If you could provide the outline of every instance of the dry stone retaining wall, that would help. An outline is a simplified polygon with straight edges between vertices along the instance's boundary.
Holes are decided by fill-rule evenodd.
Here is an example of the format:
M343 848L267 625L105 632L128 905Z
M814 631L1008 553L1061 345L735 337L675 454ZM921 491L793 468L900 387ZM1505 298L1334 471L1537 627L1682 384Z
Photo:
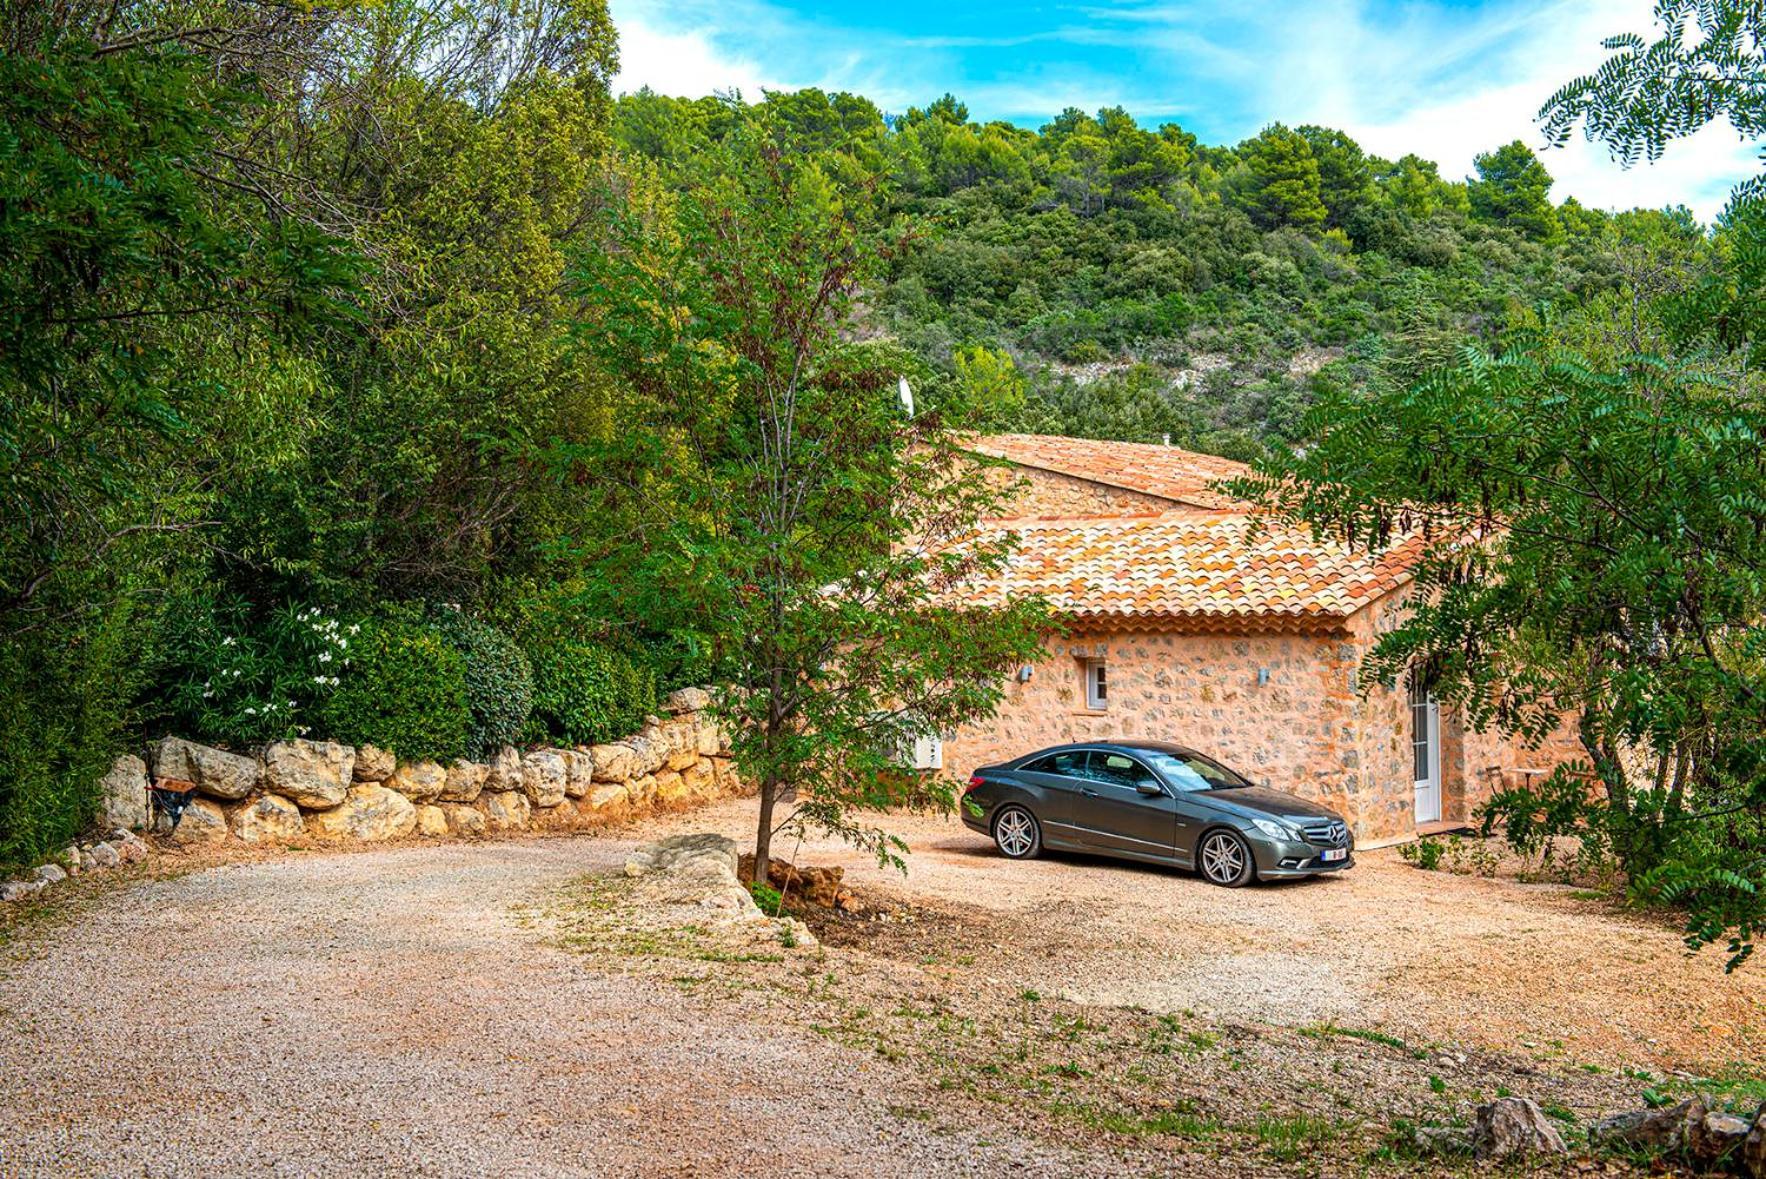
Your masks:
M98 852L96 866L108 866L111 847L125 834L130 858L147 847L131 833L153 827L161 840L182 846L234 840L250 843L347 839L377 841L413 836L443 838L527 830L570 830L671 807L747 793L729 757L728 743L708 712L709 695L693 687L669 695L663 716L650 718L639 732L617 742L578 748L503 749L487 763L402 761L383 749L300 739L274 743L248 756L171 736L153 743L147 759L121 756L102 782L105 826L117 832ZM151 824L146 792L150 782L171 790L196 792L174 830L163 817ZM61 870L48 864L31 881L7 883L6 900L37 891ZM69 848L68 863L79 871L84 848Z

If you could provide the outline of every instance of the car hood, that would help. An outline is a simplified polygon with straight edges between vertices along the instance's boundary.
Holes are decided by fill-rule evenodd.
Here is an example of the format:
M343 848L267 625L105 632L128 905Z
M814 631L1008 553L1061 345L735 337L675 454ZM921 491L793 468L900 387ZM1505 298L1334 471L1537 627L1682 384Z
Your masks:
M1233 789L1211 791L1201 796L1211 804L1222 809L1248 815L1264 815L1295 819L1340 819L1339 815L1326 807L1294 795L1263 787L1242 787Z

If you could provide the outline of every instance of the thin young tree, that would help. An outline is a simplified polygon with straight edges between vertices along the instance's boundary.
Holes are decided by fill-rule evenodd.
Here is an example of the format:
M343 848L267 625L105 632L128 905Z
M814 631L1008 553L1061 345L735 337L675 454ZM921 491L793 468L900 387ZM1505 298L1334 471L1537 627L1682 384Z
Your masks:
M1008 490L957 447L953 422L937 412L911 413L898 383L917 363L895 346L856 338L852 307L881 254L869 177L829 174L839 165L802 147L763 115L749 114L679 193L639 200L640 183L618 208L610 247L584 260L585 342L626 388L620 435L603 453L572 456L631 521L598 549L591 581L653 629L695 636L709 652L738 767L759 789L753 880L765 882L776 834L814 829L835 834L899 866L906 845L860 818L921 791L949 800L949 786L901 772L902 752L916 741L990 714L1010 669L1038 655L1046 618L1038 602L985 607L960 601L952 587L1005 557L1008 541L975 537L979 522L1003 513Z

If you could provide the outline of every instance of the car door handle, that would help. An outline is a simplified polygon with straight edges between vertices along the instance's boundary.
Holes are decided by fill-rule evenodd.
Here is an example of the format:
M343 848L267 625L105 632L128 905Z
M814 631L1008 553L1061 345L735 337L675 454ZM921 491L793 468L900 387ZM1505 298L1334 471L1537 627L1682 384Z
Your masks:
M1099 795L1097 791L1090 788L1084 788L1082 787L1080 791L1082 796L1094 798L1099 797Z

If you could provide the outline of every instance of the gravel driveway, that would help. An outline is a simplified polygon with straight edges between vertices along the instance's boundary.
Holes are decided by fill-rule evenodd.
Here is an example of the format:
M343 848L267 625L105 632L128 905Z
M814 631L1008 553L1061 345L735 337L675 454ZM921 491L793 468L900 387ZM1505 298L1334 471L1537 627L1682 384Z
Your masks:
M0 964L0 1164L4 1175L422 1174L467 1175L1109 1173L1120 1160L989 1126L979 1134L889 1112L918 1082L903 1065L848 1051L799 1027L731 1015L643 977L611 973L546 943L521 910L575 874L616 869L637 838L691 828L744 834L752 805L736 802L652 823L628 835L279 855L119 890L72 923L28 937L19 960ZM1758 969L1725 977L1715 956L1686 959L1671 929L1631 922L1562 889L1421 873L1377 852L1345 878L1230 893L1174 873L1077 858L1008 863L954 821L895 820L915 849L906 881L834 845L805 847L805 862L844 862L864 895L935 903L975 915L974 971L1086 1002L1197 1011L1279 1025L1332 1021L1432 1041L1482 1044L1559 1060L1697 1067L1766 1056L1766 983Z
M598 975L525 928L516 906L570 875L620 867L630 841L556 839L285 856L128 888L73 925L52 930L0 979L0 1175L332 1175L565 1176L588 1175L1070 1173L1076 1162L1058 1149L991 1136L991 1144L940 1136L934 1149L922 1124L887 1113L888 1095L906 1083L893 1067L845 1053L804 1032L724 1019L644 980Z

